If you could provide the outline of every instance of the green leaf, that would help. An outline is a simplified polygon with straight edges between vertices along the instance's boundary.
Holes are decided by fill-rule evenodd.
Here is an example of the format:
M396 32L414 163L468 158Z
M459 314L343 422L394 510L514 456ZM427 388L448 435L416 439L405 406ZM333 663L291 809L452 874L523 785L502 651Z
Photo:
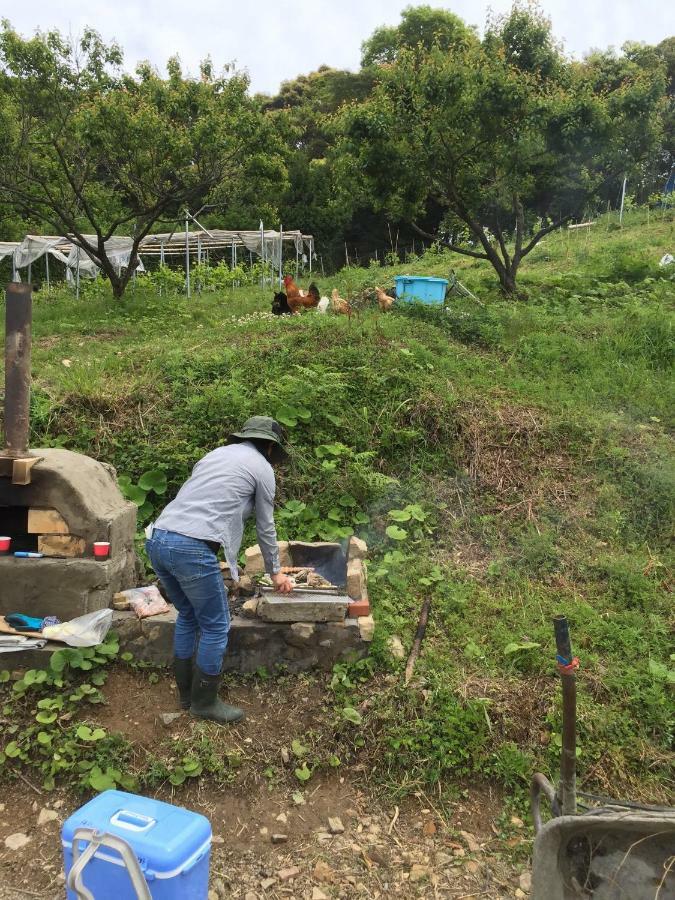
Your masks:
M288 513L292 516L296 516L303 512L303 511L307 509L307 505L305 503L298 500L288 500L283 507L284 512Z
M414 519L420 522L425 522L427 515L419 504L411 504L407 506L405 511Z
M360 525L369 523L370 519L368 515L362 512L358 512L353 516L353 521L355 525Z
M106 736L106 732L101 728L92 729L85 725L81 725L76 729L76 734L79 739L88 742L94 742L100 740Z
M515 643L514 641L507 644L503 651L505 655L511 655L523 651L539 648L541 645L537 642L526 642Z
M87 780L89 785L98 792L102 792L116 787L116 781L109 769L104 773L97 767L90 772Z
M297 408L288 404L282 404L276 411L275 417L277 421L286 426L292 428L298 424L299 413Z
M9 681L11 676L9 670L0 670L0 683L5 683Z
M347 721L353 724L358 725L362 724L362 717L361 713L354 708L349 706L342 709L342 717Z
M657 680L666 680L668 676L668 669L666 665L657 661L650 657L649 662L649 671Z
M394 525L391 525L386 528L386 534L391 540L401 541L407 539L408 533L406 530Z
M302 782L306 782L310 779L312 775L312 771L307 767L307 763L304 761L302 767L294 769L294 773L297 779Z
M147 492L152 491L159 495L164 494L167 488L167 478L165 473L162 469L154 468L142 474L138 482L138 487Z
M338 503L339 505L345 508L354 508L357 504L357 500L350 494L344 494L339 498Z
M339 757L334 754L329 755L328 763L330 767L336 768L341 765L341 761Z
M185 782L187 776L186 773L182 767L178 766L173 770L169 776L169 782L175 786L179 786Z
M298 758L300 758L306 755L309 749L303 745L298 739L294 739L291 744L291 749L293 754Z
M4 749L5 755L10 758L15 758L19 756L22 752L20 747L16 741L11 741Z
M411 518L411 514L408 509L403 510L401 509L393 509L388 512L388 516L392 519L397 522L408 522Z
M125 493L126 494L126 498L140 507L146 501L147 492L135 485L131 485Z
M36 721L40 723L45 725L53 723L57 718L57 712L40 711L36 716Z
M195 758L185 758L182 767L185 773L189 777L196 777L201 774L203 769L201 761Z
M130 662L134 659L133 654L127 651L121 654L120 659L125 662Z
M41 731L37 735L37 742L45 746L50 744L52 740L52 736L49 732Z

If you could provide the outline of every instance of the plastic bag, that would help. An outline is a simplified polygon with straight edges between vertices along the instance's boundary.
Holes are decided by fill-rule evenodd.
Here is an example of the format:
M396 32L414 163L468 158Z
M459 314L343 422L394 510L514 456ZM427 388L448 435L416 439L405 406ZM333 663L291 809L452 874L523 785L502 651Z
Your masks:
M138 618L142 618L169 612L170 608L155 585L123 590L114 596L114 605L118 608L122 608L122 604L126 601L126 607L134 610Z
M91 647L102 643L112 624L113 611L109 609L104 609L78 617L69 621L43 628L42 636L50 640L57 640L75 647Z

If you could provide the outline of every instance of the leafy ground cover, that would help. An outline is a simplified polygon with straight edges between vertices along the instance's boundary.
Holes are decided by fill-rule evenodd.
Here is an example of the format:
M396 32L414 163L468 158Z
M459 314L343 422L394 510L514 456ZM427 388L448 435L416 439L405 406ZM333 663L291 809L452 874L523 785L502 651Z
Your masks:
M468 778L498 781L521 804L533 768L555 775L559 758L560 710L550 618L566 613L582 666L579 678L579 781L585 790L664 802L672 791L672 607L668 544L675 496L672 460L672 310L675 276L657 262L673 245L673 215L632 214L623 230L603 219L591 234L563 233L548 237L521 274L528 302L506 302L495 292L489 269L432 251L396 267L346 270L318 285L352 297L404 271L445 275L452 265L481 302L453 297L446 311L407 306L384 316L368 303L351 320L313 313L278 319L268 315L272 293L253 286L204 292L189 300L138 282L121 304L93 284L78 304L66 290L35 296L32 446L58 445L112 462L140 506L142 524L183 482L194 462L251 413L275 414L288 428L292 459L279 478L279 536L335 540L356 531L370 544L369 584L378 626L370 665L338 667L326 688L331 699L323 727L297 739L305 750L288 776L300 785L325 769L354 762L395 796L441 786L450 791ZM0 760L6 772L22 760L45 780L62 778L43 751L55 739L71 757L71 782L95 788L117 772L128 774L126 745L77 712L92 699L69 685L26 685L25 678L2 683L6 718L18 726ZM161 753L145 754L132 773L141 785L197 777L237 778L236 766L211 770L194 735L170 765ZM434 596L428 632L412 685L405 687L388 642L397 635L409 649L423 597ZM98 746L80 767L82 746Z

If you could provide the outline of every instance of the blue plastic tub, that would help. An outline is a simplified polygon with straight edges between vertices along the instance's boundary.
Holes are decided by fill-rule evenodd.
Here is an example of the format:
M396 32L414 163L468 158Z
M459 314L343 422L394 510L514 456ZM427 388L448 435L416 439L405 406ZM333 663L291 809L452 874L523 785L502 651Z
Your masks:
M445 298L446 290L449 284L448 280L434 277L412 276L396 276L395 280L396 286L396 297L406 301L415 301L427 304L442 304Z
M115 790L108 790L98 795L69 817L63 825L62 838L66 879L73 863L73 837L77 828L85 827L121 837L133 848L154 900L207 900L211 843L211 826L209 820L201 815L167 803ZM88 862L83 872L83 883L97 900L136 900L136 894L120 854L112 848L101 847ZM89 843L78 839L80 854ZM67 900L75 900L76 894L68 889Z

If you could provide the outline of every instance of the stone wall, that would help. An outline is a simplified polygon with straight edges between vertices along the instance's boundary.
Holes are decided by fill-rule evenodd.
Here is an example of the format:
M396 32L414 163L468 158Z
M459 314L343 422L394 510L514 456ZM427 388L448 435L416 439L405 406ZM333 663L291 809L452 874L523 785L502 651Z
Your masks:
M280 669L297 672L315 668L330 671L335 663L348 657L360 658L366 655L372 634L366 630L363 639L358 619L348 619L343 622L317 623L271 623L234 615L232 619L228 647L224 660L224 671L251 674L262 668L272 673ZM120 636L121 648L134 654L135 658L159 665L169 665L173 657L173 637L176 614L174 610L167 614L139 620L133 612L115 612L113 626Z

